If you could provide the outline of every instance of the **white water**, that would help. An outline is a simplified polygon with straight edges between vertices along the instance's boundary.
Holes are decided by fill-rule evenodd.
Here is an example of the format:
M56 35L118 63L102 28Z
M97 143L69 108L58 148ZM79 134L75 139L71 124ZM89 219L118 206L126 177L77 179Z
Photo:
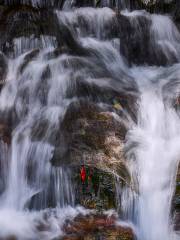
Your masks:
M138 240L172 240L180 238L173 231L173 224L171 216L171 202L174 191L176 174L180 155L180 124L179 113L172 107L172 98L177 97L180 91L179 85L180 79L179 64L167 68L157 67L128 67L118 50L122 40L114 39L108 40L109 28L115 21L115 13L107 8L96 10L89 8L64 13L56 11L59 21L64 23L75 35L80 44L90 55L84 56L63 53L56 58L48 59L47 54L53 52L55 45L54 38L49 37L38 40L34 39L21 38L14 41L14 50L15 59L10 59L8 63L8 73L6 79L6 84L0 95L0 109L4 117L15 114L15 122L13 122L12 142L9 149L4 143L0 143L2 171L2 193L0 199L0 238L14 235L21 239L51 239L62 235L62 226L66 218L72 218L85 210L69 207L68 205L74 206L75 200L71 171L62 167L56 168L52 167L50 161L53 155L56 142L56 135L60 144L61 137L57 134L61 133L60 125L68 107L71 103L77 100L77 95L69 99L66 95L67 91L74 89L79 78L90 84L95 84L103 89L107 87L113 90L129 93L131 87L138 95L138 110L137 123L128 123L130 129L126 137L126 145L130 149L127 153L127 165L134 181L136 192L127 187L123 190L122 205L125 219L132 223L136 231ZM179 60L180 55L179 32L169 17L148 14L144 11L138 11L131 13L127 12L123 13L135 28L141 33L138 17L143 15L152 22L150 31L152 43L151 47L155 47L154 43L159 44L163 52L170 59L175 56ZM20 71L28 52L32 47L41 49L34 58L30 60L25 68ZM40 234L37 229L40 224L47 226L49 230L44 229ZM49 194L55 209L49 209ZM85 28L80 20L82 17L85 23ZM53 187L50 181L52 177Z
M7 239L8 237L12 237L16 236L19 240L23 240L25 239L30 240L35 239L39 240L43 239L45 240L54 239L64 235L62 229L64 224L66 220L72 220L80 214L85 216L89 214L91 211L86 210L80 207L73 208L69 206L65 208L57 209L49 209L42 211L37 211L39 212L34 211L28 212L30 211L19 211L8 209L4 209L0 211L0 220L1 232L0 234L2 239ZM38 228L42 230L38 231Z
M134 217L135 224L137 228L138 239L151 240L162 239L167 240L180 239L173 231L173 226L171 220L171 205L175 184L180 152L180 122L179 117L173 108L165 104L162 98L162 94L156 87L151 85L147 88L143 89L139 106L138 123L129 132L127 136L127 144L133 144L134 142L135 147L131 149L129 154L133 154L129 163L129 167L138 187L138 193L134 196L130 196L129 200L124 199L124 203L129 212L135 206L134 212L130 217Z
M63 234L62 229L65 219L71 219L85 210L81 209L74 209L67 205L74 206L74 194L73 185L71 181L71 172L67 169L62 167L56 168L52 167L50 161L53 155L54 147L52 143L54 135L59 131L59 125L63 117L66 108L72 100L64 100L63 95L66 89L68 82L69 71L65 72L62 62L67 59L65 55L53 61L48 61L43 59L46 53L49 49L37 55L36 59L29 64L22 74L18 73L27 53L14 60L9 61L10 68L7 77L6 87L2 90L0 98L0 105L1 111L4 111L6 116L15 107L16 116L21 119L19 123L14 129L12 135L12 142L9 148L2 141L1 146L1 169L2 193L0 199L0 226L2 230L0 232L0 237L16 236L20 239L50 239L53 237L57 237ZM43 73L47 68L48 65L51 73L47 78L43 77ZM54 210L41 210L48 208L49 204L49 198L55 208ZM47 122L46 127L41 135L43 121ZM37 229L40 224L45 229L39 233ZM29 212L29 204L34 210ZM22 95L25 90L28 95ZM37 213L35 209L40 209ZM60 213L60 208L63 208ZM9 100L7 102L7 95Z
M149 89L148 92L143 93L140 105L140 114L138 126L134 133L137 139L141 139L139 143L140 145L137 149L137 159L139 191L138 208L139 219L138 219L140 239L154 240L157 239L173 239L170 219L171 201L173 197L176 173L179 161L180 147L180 136L179 131L180 127L179 118L173 109L164 106L161 96L157 96Z

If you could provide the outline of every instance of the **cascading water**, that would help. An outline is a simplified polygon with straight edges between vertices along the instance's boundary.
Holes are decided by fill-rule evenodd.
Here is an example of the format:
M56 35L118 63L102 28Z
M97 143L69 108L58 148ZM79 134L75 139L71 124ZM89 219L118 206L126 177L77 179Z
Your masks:
M2 100L1 110L5 109L8 110L11 106L5 105L5 97L11 93L13 104L15 103L16 113L23 120L15 129L13 135L11 149L11 163L8 174L6 190L3 195L2 200L3 198L2 204L9 208L10 207L17 209L22 210L29 199L47 185L50 177L51 167L49 160L50 160L52 156L53 146L46 141L49 140L54 141L55 136L55 132L59 125L64 112L64 106L70 102L61 99L66 88L63 82L66 79L62 76L59 82L53 83L53 75L56 74L58 65L53 63L52 70L51 84L52 88L47 89L49 85L45 75L51 74L51 67L46 61L42 62L42 56L40 55L38 60L31 63L32 65L27 67L23 74L18 77L18 73L14 73L17 78L8 82L9 87L4 89L1 96ZM42 120L46 123L46 128L43 137L40 142L37 136L42 134L38 126ZM33 175L28 176L27 172L29 168L33 171ZM62 92L58 100L56 92L59 87L58 92ZM17 81L21 82L21 86L19 90L17 87ZM25 91L29 92L29 96L24 96L23 93ZM33 127L38 129L33 133ZM63 103L56 106L56 102ZM43 89L40 88L43 80ZM53 84L56 84L56 89L54 89ZM31 83L32 77L34 80L32 85ZM22 91L22 95L17 93ZM62 71L59 68L57 72ZM31 141L33 137L35 141ZM16 193L13 189L17 189ZM17 68L20 67L17 63Z
M126 217L133 220L137 228L137 233L138 239L154 240L157 239L180 239L173 231L173 224L171 218L171 206L179 160L180 139L179 138L179 115L167 99L163 99L163 87L166 88L166 86L162 85L164 75L161 76L160 81L156 78L149 79L149 71L146 72L148 81L144 85L144 80L140 78L143 81L140 83L140 88L142 92L139 104L139 112L137 125L134 125L127 135L127 144L132 146L128 153L130 171L137 185L137 193L132 192L129 188L124 190L123 203ZM157 76L159 69L156 69L156 76ZM170 69L163 73L165 74L171 70ZM171 80L173 83L173 78Z
M138 240L170 240L179 239L179 235L173 231L173 223L171 215L171 204L174 192L176 177L180 156L180 118L178 109L174 107L173 103L180 93L179 63L180 57L180 34L170 17L150 14L145 11L123 12L117 16L115 12L108 8L98 9L86 8L64 11L53 10L55 24L56 36L45 36L16 36L10 44L13 44L12 51L7 53L6 63L8 67L5 86L1 89L0 100L0 119L7 123L11 118L12 130L12 138L10 146L0 140L0 175L0 237L5 238L14 234L19 239L52 239L62 235L62 227L66 218L73 218L79 213L86 214L82 208L75 208L75 193L72 178L72 172L66 165L52 166L51 161L56 147L60 145L60 151L63 157L65 151L62 124L67 110L72 103L85 99L93 101L105 111L112 109L109 102L104 102L99 92L85 96L78 91L78 84L87 84L90 89L92 86L134 97L137 102L137 115L134 119L127 111L123 112L122 122L126 120L128 128L125 144L126 164L132 178L132 186L125 186L120 190L121 184L116 184L118 195L121 201L118 206L123 214L123 220L133 223ZM128 1L115 1L117 6L124 9L129 8ZM127 44L131 41L140 44L139 53L133 47ZM38 233L38 223L44 226L45 230ZM129 32L123 30L123 24L127 24ZM71 2L66 3L65 10L72 6ZM16 223L10 224L11 218L16 218ZM103 1L103 5L109 5L108 1ZM158 66L147 66L153 63ZM31 1L36 5L37 1ZM145 32L143 27L147 28Z

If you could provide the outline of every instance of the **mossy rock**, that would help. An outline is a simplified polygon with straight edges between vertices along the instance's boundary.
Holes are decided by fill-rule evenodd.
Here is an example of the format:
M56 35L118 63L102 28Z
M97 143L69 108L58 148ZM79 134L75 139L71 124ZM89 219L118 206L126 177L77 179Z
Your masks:
M111 209L116 207L116 203L115 200L116 198L115 193L116 195L115 188L115 179L112 175L105 172L101 171L98 169L87 166L85 166L86 172L86 177L85 181L82 181L81 178L80 174L81 166L78 168L76 168L76 176L74 182L75 182L76 190L76 202L87 208L94 209L101 211Z
M90 214L86 216L85 217L81 216L76 217L73 221L67 222L69 223L64 226L64 232L67 234L61 239L64 240L71 240L75 239L90 240L99 240L97 239L102 238L105 240L133 240L134 236L133 231L129 228L125 228L120 226L116 226L116 224L117 216L113 215L109 216L102 214L101 215L95 214Z

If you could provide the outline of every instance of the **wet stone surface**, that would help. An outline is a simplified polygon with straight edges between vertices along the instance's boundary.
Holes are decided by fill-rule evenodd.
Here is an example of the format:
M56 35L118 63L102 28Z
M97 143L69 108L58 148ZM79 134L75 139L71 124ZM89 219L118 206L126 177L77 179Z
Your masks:
M176 185L176 189L174 198L173 202L174 214L174 226L175 230L180 231L180 165L179 168L177 176Z
M64 226L64 230L66 234L63 238L60 239L65 240L100 240L98 239L107 240L133 240L134 238L133 232L130 228L126 228L122 227L116 225L117 216L113 215L109 216L109 217L105 215L93 215L93 214L85 217L81 216L76 217L73 222L69 222Z

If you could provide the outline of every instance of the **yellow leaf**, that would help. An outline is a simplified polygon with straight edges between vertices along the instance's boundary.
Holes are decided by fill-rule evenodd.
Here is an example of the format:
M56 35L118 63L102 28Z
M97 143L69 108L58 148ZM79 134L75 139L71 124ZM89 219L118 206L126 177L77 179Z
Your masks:
M117 110L121 110L122 108L122 107L119 103L115 103L114 106L115 109Z

